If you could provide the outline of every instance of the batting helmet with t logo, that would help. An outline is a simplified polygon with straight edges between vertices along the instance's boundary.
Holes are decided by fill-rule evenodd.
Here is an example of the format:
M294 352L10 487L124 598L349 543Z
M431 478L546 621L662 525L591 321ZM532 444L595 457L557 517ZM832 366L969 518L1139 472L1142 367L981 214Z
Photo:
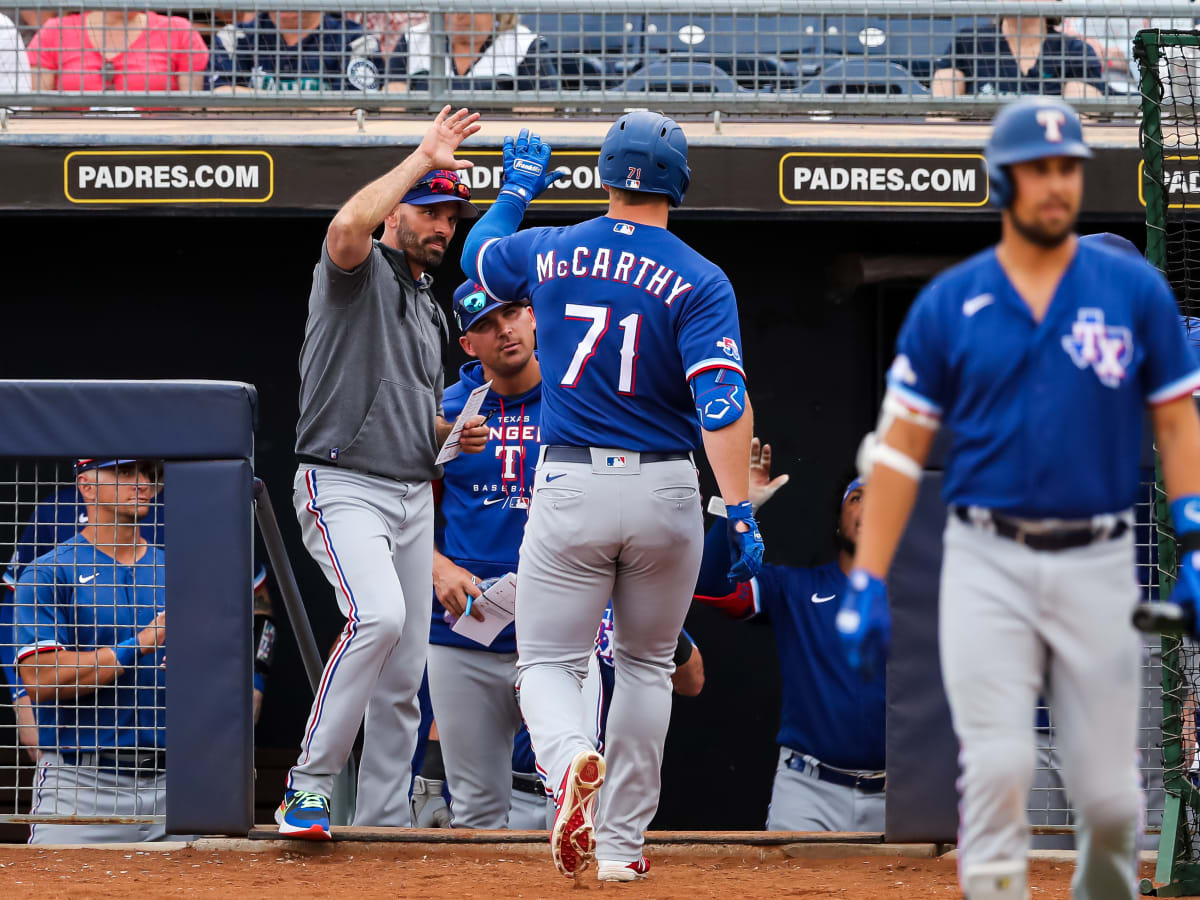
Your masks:
M1062 156L1089 159L1093 154L1084 142L1079 116L1068 103L1053 97L1037 97L1017 100L1005 106L995 117L991 135L985 150L990 188L990 200L993 205L1006 208L1012 200L1012 185L1006 166L1048 157Z
M681 128L674 120L656 113L640 111L623 115L609 130L600 149L599 168L602 184L626 190L665 194L673 207L680 205L690 183L690 171L687 164L687 141Z

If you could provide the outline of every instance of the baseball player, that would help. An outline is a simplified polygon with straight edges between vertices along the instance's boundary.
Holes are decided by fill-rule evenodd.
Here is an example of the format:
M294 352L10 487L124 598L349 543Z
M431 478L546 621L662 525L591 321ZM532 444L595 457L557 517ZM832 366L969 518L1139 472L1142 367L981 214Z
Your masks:
M794 831L883 832L884 824L886 684L881 670L865 680L849 666L836 638L835 620L853 561L860 520L864 481L861 477L846 481L838 492L833 524L838 553L836 560L811 568L767 564L748 584L734 585L725 577L725 539L723 522L708 531L695 599L716 607L734 618L772 623L782 675L783 700L778 740L780 752L766 825L768 830ZM750 499L756 510L786 482L786 474L770 479L771 449L755 438L751 448Z
M1090 156L1076 112L1061 100L1028 97L1008 105L997 114L986 150L992 200L1003 208L1001 242L935 278L919 295L903 324L877 431L863 446L862 460L872 467L853 572L837 622L852 663L883 668L890 629L884 580L915 498L924 460L943 421L953 432L944 467L944 497L950 508L945 536L939 627L941 666L962 760L959 873L970 900L1018 900L1026 896L1028 828L1024 806L1034 768L1033 706L1044 684L1053 707L1066 788L1078 816L1078 860L1072 895L1080 900L1135 897L1136 840L1143 807L1137 764L1140 648L1129 617L1137 602L1131 512L1138 490L1142 415L1148 405L1182 547L1200 546L1200 425L1190 393L1200 385L1200 370L1178 327L1174 295L1160 274L1142 260L1076 239L1073 230L1083 191L1083 160ZM1185 560L1180 592L1199 580L1192 557Z
M658 806L663 748L670 710L673 657L699 566L703 527L693 451L703 443L729 511L734 577L748 580L758 571L764 547L747 498L748 455L752 426L742 367L736 302L730 282L720 270L666 230L669 208L680 205L689 182L686 138L676 122L652 112L625 114L611 127L600 149L599 172L609 194L608 214L570 227L516 231L526 207L559 173L547 174L551 148L526 132L505 142L505 182L497 200L468 236L462 256L464 271L495 297L530 297L537 316L543 385L542 448L518 570L517 629L520 703L544 780L556 786L557 814L551 834L552 857L559 872L573 878L600 852L599 879L629 880L646 874L642 835ZM581 685L599 621L610 596L614 607L616 682L604 757L582 720ZM611 766L612 782L597 835L593 818L597 793Z
M461 142L478 129L477 115L444 107L427 131L419 147L396 167L355 194L332 219L314 273L300 366L301 382L294 503L306 548L321 566L348 621L326 664L277 818L282 836L329 839L329 797L334 778L343 767L366 716L354 824L409 826L411 765L420 716L417 694L424 670L429 633L428 604L432 589L433 505L430 481L441 473L434 461L450 427L434 420L442 410L444 315L431 294L429 269L439 264L460 218L474 217L469 188L456 173L471 164L453 156ZM479 452L485 433L478 417L460 438L461 450ZM371 238L380 223L385 227L381 242Z
M88 516L87 526L23 568L16 585L17 671L34 705L42 746L32 816L130 816L165 810L165 673L162 665L165 634L165 558L161 549L148 543L139 531L139 519L148 513L159 486L153 464L129 460L84 459L76 463L78 484ZM94 843L157 840L167 838L163 824L46 824L31 828L30 843Z

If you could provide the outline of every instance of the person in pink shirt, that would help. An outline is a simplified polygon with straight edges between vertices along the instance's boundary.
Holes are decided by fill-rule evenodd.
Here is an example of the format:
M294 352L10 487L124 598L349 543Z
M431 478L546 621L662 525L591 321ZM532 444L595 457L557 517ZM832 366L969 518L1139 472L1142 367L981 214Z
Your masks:
M65 15L48 20L30 42L28 50L35 89L40 91L95 92L202 91L210 54L200 34L186 18L115 9Z

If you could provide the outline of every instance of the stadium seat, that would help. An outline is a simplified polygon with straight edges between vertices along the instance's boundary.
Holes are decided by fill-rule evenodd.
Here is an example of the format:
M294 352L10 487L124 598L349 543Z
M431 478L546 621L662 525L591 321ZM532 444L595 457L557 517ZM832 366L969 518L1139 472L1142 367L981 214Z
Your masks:
M805 83L800 90L801 95L835 95L858 94L889 95L928 95L930 90L912 76L908 70L902 66L881 60L852 58L829 60L818 76Z
M546 41L559 72L564 90L610 87L619 83L641 64L644 16L637 14L571 14L544 13L522 15L521 23L534 31Z
M685 60L664 60L653 62L639 69L622 84L616 90L631 92L670 93L735 93L742 90L734 79L723 70L710 64Z

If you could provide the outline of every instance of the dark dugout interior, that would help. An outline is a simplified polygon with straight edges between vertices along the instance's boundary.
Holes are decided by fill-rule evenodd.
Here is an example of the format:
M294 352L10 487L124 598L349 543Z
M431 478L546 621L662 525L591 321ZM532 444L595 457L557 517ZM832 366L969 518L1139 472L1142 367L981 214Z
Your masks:
M297 363L312 273L327 217L135 217L113 214L99 216L10 216L0 219L0 243L5 249L3 378L202 378L240 380L256 384L261 404L255 470L268 484L320 648L329 648L342 624L331 591L300 542L290 498L298 385ZM899 323L922 283L942 266L982 249L999 235L995 215L876 217L749 218L714 214L678 216L672 230L727 272L740 299L744 359L760 437L774 448L775 471L792 479L760 515L770 563L803 566L832 559L834 493L863 433L872 427ZM676 700L665 757L662 801L653 827L677 829L757 829L764 825L777 754L780 671L769 626L735 623L708 608L694 606L686 625L703 652L708 682L699 698ZM281 635L257 733L259 821L266 821L282 790L283 768L293 759L312 697L276 590ZM457 267L461 233L435 276L435 292L445 307L462 276ZM0 745L15 745L8 706L0 710ZM464 357L455 342L446 350L448 384ZM1144 229L1129 220L1113 228L1142 246ZM1087 223L1081 231L1106 230L1105 223ZM706 497L713 481L702 465Z

